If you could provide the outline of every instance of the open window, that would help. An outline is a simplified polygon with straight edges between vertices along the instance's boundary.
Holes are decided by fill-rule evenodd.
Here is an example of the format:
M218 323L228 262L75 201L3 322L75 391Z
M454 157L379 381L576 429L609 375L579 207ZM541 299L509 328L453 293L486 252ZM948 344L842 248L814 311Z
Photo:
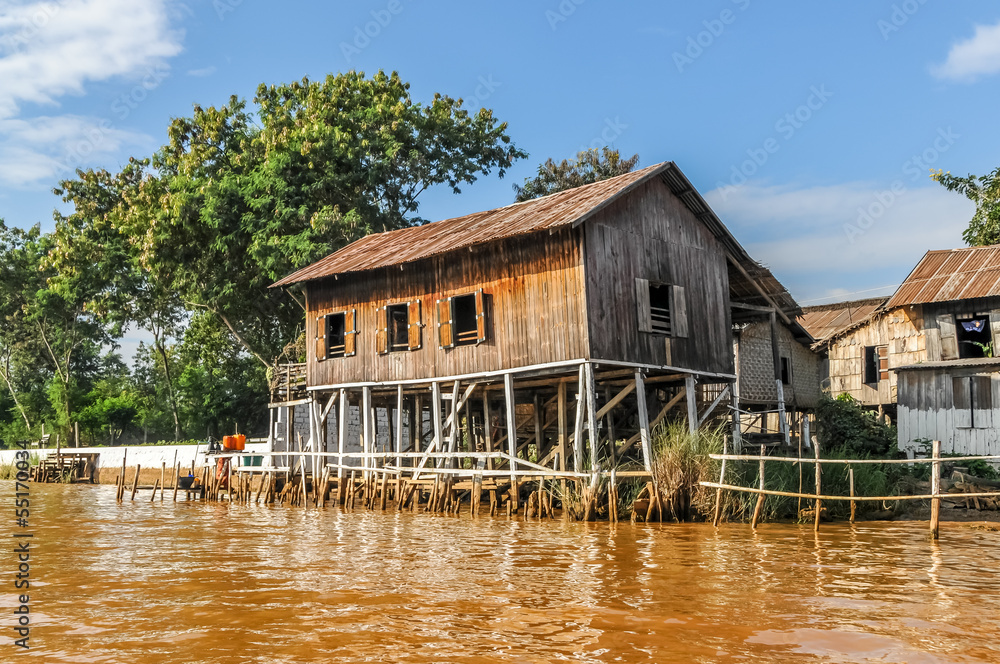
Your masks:
M381 354L397 351L416 350L421 347L421 311L420 300L416 301L388 304L377 310L378 326L376 332L376 351Z
M327 314L317 318L315 345L316 360L323 360L356 355L356 309L346 311Z
M446 348L465 345L474 345L484 342L487 336L487 327L485 297L484 291L480 290L473 293L454 296L437 301L439 322L438 323L440 348Z
M883 345L881 346L866 346L864 350L864 382L869 385L877 385L880 380L888 380L889 376L888 355L888 346Z
M985 375L952 377L954 416L955 428L992 428L992 381L990 376Z
M780 357L780 368L781 380L783 385L791 385L791 373L790 358L786 357Z
M980 358L994 355L993 354L989 315L969 318L956 318L955 323L956 336L958 344L959 358Z
M682 286L665 284L640 278L636 278L636 293L638 328L640 332L663 335L680 338L688 338L688 323L685 290Z

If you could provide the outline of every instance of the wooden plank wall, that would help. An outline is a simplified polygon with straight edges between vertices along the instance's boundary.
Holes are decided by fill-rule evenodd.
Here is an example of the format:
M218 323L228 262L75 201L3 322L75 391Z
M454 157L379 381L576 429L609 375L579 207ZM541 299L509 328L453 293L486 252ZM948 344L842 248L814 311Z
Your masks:
M713 235L660 180L654 179L630 195L620 199L584 223L587 300L592 357L656 365L667 365L708 372L733 374L733 364L728 274L724 250ZM637 277L685 287L689 329L689 338L671 338L638 331L635 283Z
M579 230L565 230L550 236L546 233L465 249L416 263L307 283L307 332L309 386L323 386L347 383L417 379L492 371L585 357L587 353L587 329ZM436 301L440 298L472 292L482 287L487 295L488 337L486 343L441 350L438 341ZM403 302L414 299L422 300L422 349L378 355L375 350L376 310L387 303ZM357 356L316 361L314 345L316 316L355 307L358 318Z
M829 359L831 392L833 397L846 392L866 405L888 405L896 402L897 386L896 372L890 371L888 380L880 380L877 386L864 384L864 355L866 346L888 346L889 369L929 360L926 346L930 343L925 335L924 320L919 307L908 307L894 310L835 340L829 348Z
M975 455L991 455L1000 454L1000 428L994 425L1000 423L1000 369L994 371L984 368L938 368L932 369L908 370L900 373L899 384L900 397L897 426L899 449L920 452L918 439L942 440L942 452ZM977 411L976 418L978 424L976 428L956 428L956 413L954 407L953 376L988 375L991 381L992 411Z

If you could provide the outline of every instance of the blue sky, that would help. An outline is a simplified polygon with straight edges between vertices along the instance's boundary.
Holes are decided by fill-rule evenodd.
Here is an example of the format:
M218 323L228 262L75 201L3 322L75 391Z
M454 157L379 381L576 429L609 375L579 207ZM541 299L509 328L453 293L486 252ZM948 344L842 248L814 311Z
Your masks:
M972 213L972 203L928 180L929 168L980 174L999 166L1000 5L987 1L875 0L820 3L732 0L611 3L585 0L489 3L376 0L346 3L290 1L279 4L238 0L62 0L0 0L0 216L12 225L49 227L57 200L50 189L76 165L119 168L130 155L145 156L163 142L169 118L190 114L192 104L215 105L235 94L251 99L259 82L277 83L351 70L399 70L416 100L429 100L436 91L492 108L530 158L518 163L502 181L494 172L456 196L442 190L426 192L420 215L438 219L509 204L513 185L529 176L546 157L568 158L584 147L610 144L628 154L639 153L642 167L670 159L680 166L752 255L771 268L803 305L886 293L903 279L926 249L962 246L961 232Z

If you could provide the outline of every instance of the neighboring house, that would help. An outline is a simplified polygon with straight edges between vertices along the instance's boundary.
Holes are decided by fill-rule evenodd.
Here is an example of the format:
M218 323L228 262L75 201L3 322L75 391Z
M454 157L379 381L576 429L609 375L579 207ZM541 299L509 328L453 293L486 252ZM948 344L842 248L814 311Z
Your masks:
M735 375L732 338L733 321L773 315L790 324L799 309L781 285L746 253L674 163L664 163L615 178L506 207L397 231L368 236L279 281L275 286L301 285L305 293L309 347L306 371L312 450L381 449L380 439L399 451L501 448L558 468L590 468L595 457L605 464L626 457L648 465L649 429L664 418L685 417L693 429L724 402ZM360 407L360 437L352 440L329 424L332 416L344 422L349 407ZM709 393L696 386L718 386L710 403L697 395ZM376 420L378 408L385 409L382 426Z
M789 324L777 323L773 326L767 321L757 320L737 327L734 331L734 351L737 365L739 402L742 413L741 429L745 443L774 442L778 440L789 443L808 434L806 420L809 414L818 404L821 394L822 356L811 349L815 340L798 321L794 320ZM776 332L777 345L771 340ZM775 372L775 357L777 357L777 372Z
M860 321L832 333L821 344L828 351L831 395L848 394L898 421L900 449L916 449L921 438L942 440L946 449L980 449L980 440L993 439L989 430L993 421L986 416L995 401L993 349L1000 330L1000 246L929 251L894 294Z

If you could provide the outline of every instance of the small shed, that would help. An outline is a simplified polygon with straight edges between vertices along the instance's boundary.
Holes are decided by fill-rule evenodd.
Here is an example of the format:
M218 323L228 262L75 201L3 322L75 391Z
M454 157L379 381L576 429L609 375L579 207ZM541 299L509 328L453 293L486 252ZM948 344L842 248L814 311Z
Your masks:
M922 446L926 441L941 440L942 452L969 455L1000 455L1000 358L969 358L953 360L926 362L896 368L898 391L898 437L900 449L912 452L923 452Z

